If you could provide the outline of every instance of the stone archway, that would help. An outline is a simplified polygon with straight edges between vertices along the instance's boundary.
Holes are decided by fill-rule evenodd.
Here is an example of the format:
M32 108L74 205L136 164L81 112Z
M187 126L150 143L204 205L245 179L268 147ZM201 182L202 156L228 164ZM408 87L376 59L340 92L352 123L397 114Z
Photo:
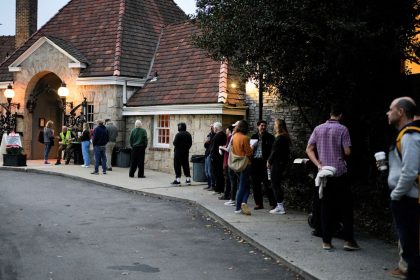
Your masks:
M61 130L62 122L62 108L61 101L57 93L57 91L61 84L61 80L55 73L49 73L38 80L30 96L30 100L32 101L32 136L31 159L43 159L44 145L38 142L38 137L39 131L43 129L43 125L49 120L53 121L55 133L56 137ZM49 155L49 158L55 158L58 144L56 140L54 146L53 146Z

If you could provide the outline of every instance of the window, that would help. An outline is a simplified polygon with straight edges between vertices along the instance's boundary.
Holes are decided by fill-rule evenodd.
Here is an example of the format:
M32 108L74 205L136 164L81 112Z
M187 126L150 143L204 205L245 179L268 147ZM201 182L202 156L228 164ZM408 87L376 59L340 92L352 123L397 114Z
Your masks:
M154 128L153 139L154 147L163 147L167 148L169 147L170 135L170 116L168 115L156 115L154 119Z
M94 105L92 104L87 104L87 113L86 120L90 128L92 129L94 125Z

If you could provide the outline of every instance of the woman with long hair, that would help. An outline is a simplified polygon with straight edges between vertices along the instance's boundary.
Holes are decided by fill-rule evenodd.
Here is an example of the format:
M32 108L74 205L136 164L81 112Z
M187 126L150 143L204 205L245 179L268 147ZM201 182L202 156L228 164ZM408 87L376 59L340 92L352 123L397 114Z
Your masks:
M88 124L89 123L84 123L83 126L83 130L80 141L81 141L82 152L84 164L80 166L87 168L89 167L90 163L90 157L89 153L90 145L90 139L91 137L90 128Z
M290 158L290 138L287 129L285 121L280 119L276 119L274 125L275 141L273 144L271 152L267 162L267 167L271 173L271 185L277 202L277 206L273 210L269 211L272 214L285 214L284 203L284 190L282 185L287 168Z
M51 148L54 144L54 136L53 123L50 119L46 124L43 131L44 139L44 164L50 164L48 161L49 153L51 149Z
M249 175L250 177L251 163L250 159L253 154L253 148L250 144L250 140L247 135L249 128L247 121L241 120L237 126L236 131L233 137L231 149L233 154L244 157L244 156L248 157L248 165L243 171L239 172L239 185L238 190L236 196L236 206L235 213L242 213L246 215L251 215L247 202L250 192Z

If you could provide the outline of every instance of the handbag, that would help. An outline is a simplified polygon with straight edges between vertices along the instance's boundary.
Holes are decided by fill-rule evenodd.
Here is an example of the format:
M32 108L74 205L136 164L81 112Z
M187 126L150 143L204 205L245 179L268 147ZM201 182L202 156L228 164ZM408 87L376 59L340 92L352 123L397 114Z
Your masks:
M244 170L248 165L249 160L247 156L241 156L235 155L232 151L232 149L230 149L229 152L228 160L228 164L229 168L236 172L240 172Z

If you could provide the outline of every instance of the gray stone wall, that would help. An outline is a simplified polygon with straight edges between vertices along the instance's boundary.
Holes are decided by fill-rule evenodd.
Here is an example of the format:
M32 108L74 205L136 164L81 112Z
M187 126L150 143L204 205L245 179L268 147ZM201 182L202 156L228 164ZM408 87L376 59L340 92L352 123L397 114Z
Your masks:
M268 122L269 131L272 132L275 119L279 118L285 120L289 131L292 143L292 152L294 157L306 156L305 150L311 131L303 119L297 107L295 106L291 106L281 101L281 95L274 92L265 92L263 96L263 119ZM254 92L246 95L246 101L249 107L249 111L248 120L251 126L255 130L259 115L258 92Z
M185 122L187 126L187 131L191 133L193 141L193 144L190 150L190 156L196 154L203 155L205 151L204 147L204 143L206 136L209 132L210 125L216 121L222 122L222 115L170 115L170 143L169 148L157 148L153 146L153 138L154 116L150 116L126 117L126 129L125 134L126 142L126 146L129 146L128 141L131 129L134 128L134 124L137 119L141 120L144 128L146 129L148 136L148 147L146 150L145 166L150 169L163 171L174 174L173 165L173 147L172 142L177 132L177 124L180 122ZM190 164L190 169L192 169L192 164Z

